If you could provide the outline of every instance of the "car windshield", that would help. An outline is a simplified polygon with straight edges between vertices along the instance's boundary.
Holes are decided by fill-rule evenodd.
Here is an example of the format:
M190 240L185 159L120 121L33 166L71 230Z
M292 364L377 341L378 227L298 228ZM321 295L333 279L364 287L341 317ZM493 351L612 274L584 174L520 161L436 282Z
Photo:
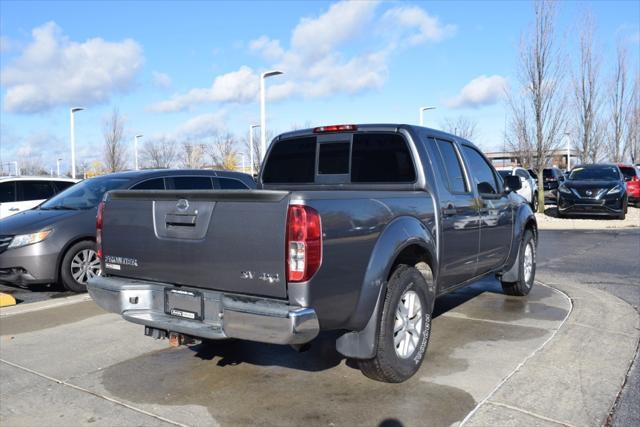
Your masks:
M620 178L618 168L614 166L601 166L603 167L574 168L569 176L569 180L619 180Z
M498 170L498 173L503 177L501 178L506 178L508 176L512 175L512 171L508 170Z
M62 192L40 205L40 209L45 210L71 210L90 209L96 207L101 200L104 194L109 190L121 188L129 182L129 179L104 177L98 177L83 181L73 186Z
M555 178L555 176L552 169L544 169L543 172L543 177L546 178Z
M620 169L624 176L626 180L630 180L634 177L636 176L636 172L634 168L630 167L620 167Z

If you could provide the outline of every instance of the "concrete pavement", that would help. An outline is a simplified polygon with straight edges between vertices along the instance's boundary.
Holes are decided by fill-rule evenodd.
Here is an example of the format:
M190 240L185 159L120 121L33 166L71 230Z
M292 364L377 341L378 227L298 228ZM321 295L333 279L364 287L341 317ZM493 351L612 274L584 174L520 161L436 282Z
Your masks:
M1 363L0 380L3 405L0 409L0 422L4 425L29 425L36 419L47 419L51 425L89 424L102 425L240 425L253 424L276 425L375 425L398 422L405 426L424 425L444 426L459 423L507 377L556 334L570 310L571 303L561 292L538 285L528 299L503 296L496 281L486 281L440 300L425 364L415 377L406 383L394 385L370 381L334 351L332 334L323 334L308 352L299 354L286 347L238 341L207 343L189 348L168 348L167 343L144 337L141 327L124 322L118 316L102 313L91 301L5 317L0 322Z

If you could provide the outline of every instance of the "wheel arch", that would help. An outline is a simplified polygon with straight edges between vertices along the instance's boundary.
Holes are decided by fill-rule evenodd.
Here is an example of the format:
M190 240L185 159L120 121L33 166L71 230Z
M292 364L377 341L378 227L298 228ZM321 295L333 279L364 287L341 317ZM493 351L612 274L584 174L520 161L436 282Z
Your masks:
M397 218L389 224L381 234L376 243L368 264L358 301L352 315L347 323L347 328L351 330L338 338L336 345L338 352L348 357L364 359L374 357L381 307L386 295L386 288L388 281L396 266L403 264L407 264L417 268L425 278L429 288L425 290L432 303L435 299L436 291L437 253L435 240L431 233L423 223L416 218L407 216Z

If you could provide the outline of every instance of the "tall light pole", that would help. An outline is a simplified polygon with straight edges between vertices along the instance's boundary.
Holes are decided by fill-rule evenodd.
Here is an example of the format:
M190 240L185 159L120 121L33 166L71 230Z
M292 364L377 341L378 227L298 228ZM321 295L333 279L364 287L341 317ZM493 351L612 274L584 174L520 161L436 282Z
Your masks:
M266 153L266 121L265 98L265 82L266 78L283 74L283 72L278 70L272 70L270 71L264 72L261 74L260 85L260 108L261 124L260 122L261 130L261 147L260 160L262 161Z
M135 170L139 170L138 155L138 139L144 136L141 134L138 135L136 135L134 139L134 147L135 157L134 155L135 163Z
M75 151L75 138L74 117L74 113L85 109L81 107L75 107L70 109L70 131L71 153L71 166L72 178L75 179L76 177L76 172Z
M567 149L566 147L567 153L567 171L570 171L571 157L570 148L571 150L571 143L570 132L565 132L565 136L567 137Z
M427 107L420 107L419 112L419 120L420 126L424 126L424 119L423 114L425 111L437 109L433 106L429 106Z
M254 128L260 127L260 125L256 124L254 124L249 126L249 135L250 157L250 172L253 177L254 171L254 145L253 132Z
M63 160L60 158L59 157L56 161L56 167L57 173L57 177L60 177L60 162Z

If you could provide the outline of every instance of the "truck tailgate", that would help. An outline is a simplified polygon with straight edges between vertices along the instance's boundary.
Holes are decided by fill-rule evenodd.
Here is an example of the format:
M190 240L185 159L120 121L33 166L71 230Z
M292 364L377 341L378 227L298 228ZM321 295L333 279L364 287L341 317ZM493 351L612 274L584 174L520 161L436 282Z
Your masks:
M285 232L289 193L281 191L115 191L108 193L103 216L102 246L105 274L230 292L280 298L287 297L285 269Z

